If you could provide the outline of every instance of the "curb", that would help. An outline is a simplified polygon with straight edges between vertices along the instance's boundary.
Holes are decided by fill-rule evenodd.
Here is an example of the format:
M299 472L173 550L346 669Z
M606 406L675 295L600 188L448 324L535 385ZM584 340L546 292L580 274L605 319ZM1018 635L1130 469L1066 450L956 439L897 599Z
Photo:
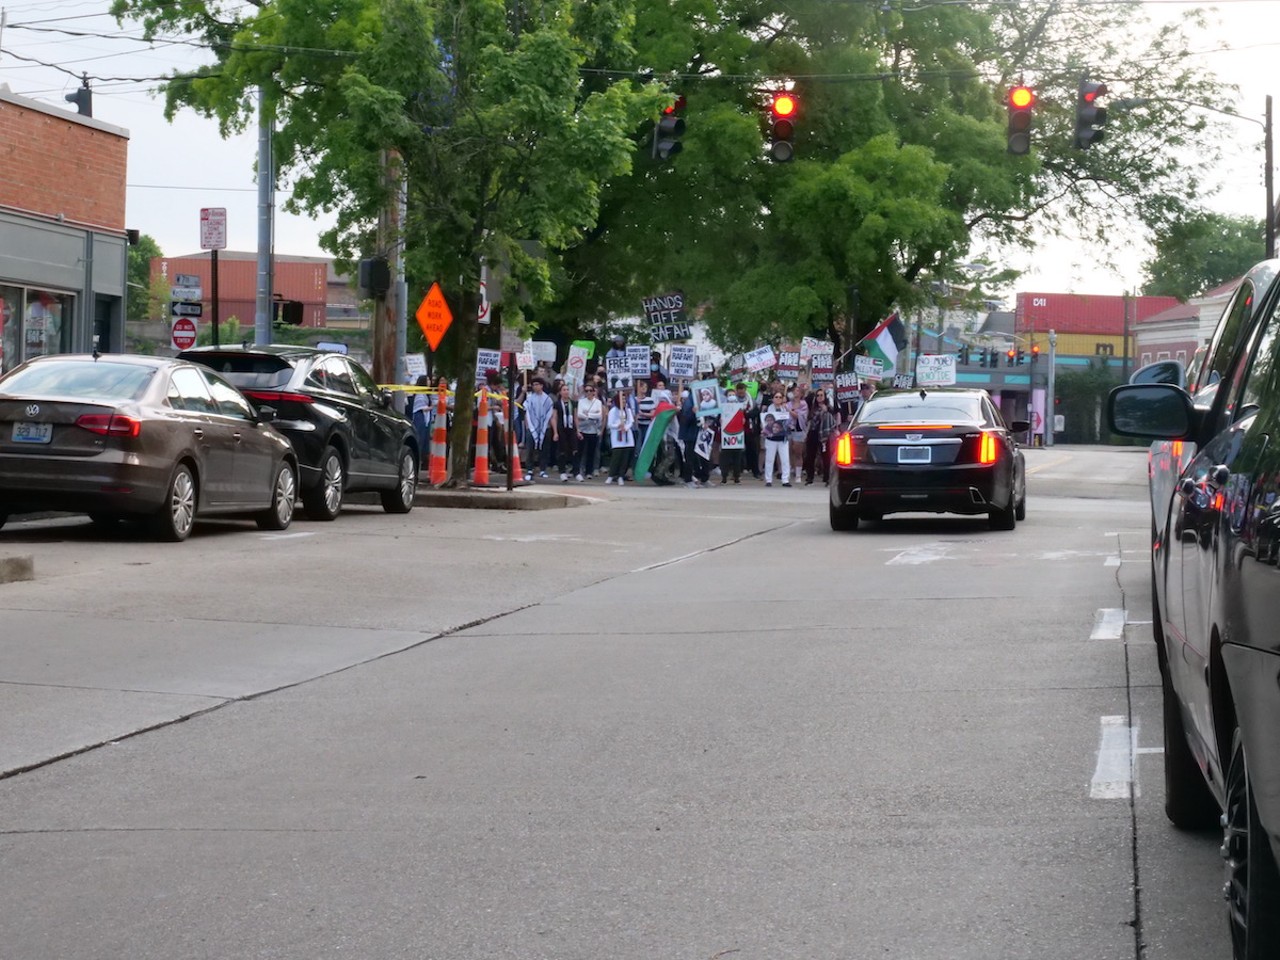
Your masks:
M34 580L34 564L33 557L29 555L24 556L0 557L0 583L27 581Z
M415 503L420 506L441 508L507 510L542 510L575 507L590 502L590 498L528 488L518 488L509 492L505 488L483 489L479 488L437 489L420 487L416 492Z

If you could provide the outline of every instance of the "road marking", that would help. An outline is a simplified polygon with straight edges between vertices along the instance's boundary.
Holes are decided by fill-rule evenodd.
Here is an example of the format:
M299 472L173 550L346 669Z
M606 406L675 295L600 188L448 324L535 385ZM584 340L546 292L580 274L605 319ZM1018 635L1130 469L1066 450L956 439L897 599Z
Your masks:
M1089 639L1094 640L1113 640L1122 638L1126 619L1126 611L1122 608L1099 608L1095 615L1095 623Z
M1068 462L1072 458L1069 456L1064 456L1046 463L1039 464L1033 467L1026 468L1026 474L1031 475L1039 472L1042 470Z
M315 532L309 532L284 533L268 534L260 535L260 539L265 540L278 540L302 538L314 536Z
M1116 556L1108 556L1104 561L1104 567L1117 567L1121 565L1121 558Z
M952 547L951 543L935 542L913 547L899 553L889 560L886 565L917 565L935 562L941 560L948 559Z
M1100 737L1096 764L1090 787L1090 798L1095 799L1130 799L1135 793L1133 756L1137 731L1129 726L1128 717L1122 716L1101 716L1100 721Z

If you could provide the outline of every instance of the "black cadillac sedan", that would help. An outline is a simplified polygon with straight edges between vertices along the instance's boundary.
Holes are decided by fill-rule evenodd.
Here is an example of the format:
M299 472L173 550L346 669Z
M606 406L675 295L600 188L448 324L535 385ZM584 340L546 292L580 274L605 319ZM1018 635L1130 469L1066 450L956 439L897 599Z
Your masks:
M288 441L234 387L208 369L182 361L127 355L54 355L29 361L0 378L0 526L13 513L47 510L87 513L97 523L108 524L130 519L145 520L159 540L185 540L199 516L250 515L265 529L282 530L291 525L297 490L297 460Z
M378 389L374 380L360 364L342 354L301 346L272 344L257 346L199 347L179 353L180 358L207 365L238 387L259 410L274 410L274 425L292 441L301 469L300 488L305 512L310 519L331 520L339 516L346 492L379 491L383 508L390 513L407 513L413 507L421 452L411 422L391 407L391 393Z
M1152 504L1156 516L1152 542L1153 628L1162 680L1166 814L1176 826L1191 829L1222 824L1228 918L1235 959L1280 958L1280 681L1280 456L1280 284L1271 284L1222 366L1215 391L1193 395L1177 384L1153 383L1116 387L1108 397L1107 421L1115 434L1194 444L1161 500ZM1218 325L1234 322L1229 311Z
M833 531L855 530L860 520L878 520L889 513L928 512L988 516L992 529L1012 530L1026 512L1025 466L1023 455L1013 434L984 390L955 388L878 391L864 403L849 429L835 437L829 493L829 518ZM1025 433L1028 423L1015 420L1012 430Z

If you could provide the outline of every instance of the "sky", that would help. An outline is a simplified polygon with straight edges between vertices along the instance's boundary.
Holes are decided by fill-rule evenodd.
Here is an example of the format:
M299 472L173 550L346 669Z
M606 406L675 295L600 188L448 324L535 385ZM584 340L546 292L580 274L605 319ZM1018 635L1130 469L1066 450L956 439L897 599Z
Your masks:
M163 99L153 93L161 78L203 54L189 46L140 43L137 27L119 28L106 12L110 0L1 0L5 24L0 32L0 81L14 93L73 111L63 97L80 86L80 75L87 71L94 89L94 117L130 132L126 225L154 237L167 256L198 252L200 212L203 207L226 208L228 249L253 251L257 242L257 194L253 171L257 145L255 128L222 141L214 123L184 109L170 123L163 116ZM1210 7L1221 24L1197 41L1204 67L1241 89L1234 110L1257 121L1228 120L1219 128L1227 141L1224 160L1214 172L1222 190L1210 206L1221 213L1260 217L1265 207L1262 174L1262 119L1268 87L1266 66L1280 48L1259 26L1275 22L1280 13L1280 0L1221 0L1216 4L1194 4L1177 0L1147 0L1153 18L1178 18L1194 5ZM1022 291L1118 294L1137 290L1143 282L1141 265L1151 252L1136 230L1110 242L1105 250L1069 238L1006 254L1001 264L1028 271L1016 286ZM329 224L280 212L278 195L275 241L276 253L323 256L317 237ZM1230 53L1209 52L1223 40L1232 46Z

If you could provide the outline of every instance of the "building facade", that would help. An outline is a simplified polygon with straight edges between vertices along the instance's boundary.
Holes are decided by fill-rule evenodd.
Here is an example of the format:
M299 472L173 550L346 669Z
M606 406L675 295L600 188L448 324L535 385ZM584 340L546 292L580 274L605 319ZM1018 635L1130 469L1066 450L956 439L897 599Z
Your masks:
M125 191L128 133L120 128L10 93L0 85L0 151L6 175L0 179L0 370L6 371L31 358L54 353L121 350L123 346L129 233L125 227Z
M273 256L273 285L274 321L294 323L304 327L325 327L327 318L332 262L329 258L283 255ZM222 250L218 257L217 315L220 324L236 319L242 331L252 331L255 323L258 280L257 253ZM151 263L151 279L176 287L178 275L197 278L203 308L200 327L210 325L214 314L212 261L209 250L175 257L155 257Z

